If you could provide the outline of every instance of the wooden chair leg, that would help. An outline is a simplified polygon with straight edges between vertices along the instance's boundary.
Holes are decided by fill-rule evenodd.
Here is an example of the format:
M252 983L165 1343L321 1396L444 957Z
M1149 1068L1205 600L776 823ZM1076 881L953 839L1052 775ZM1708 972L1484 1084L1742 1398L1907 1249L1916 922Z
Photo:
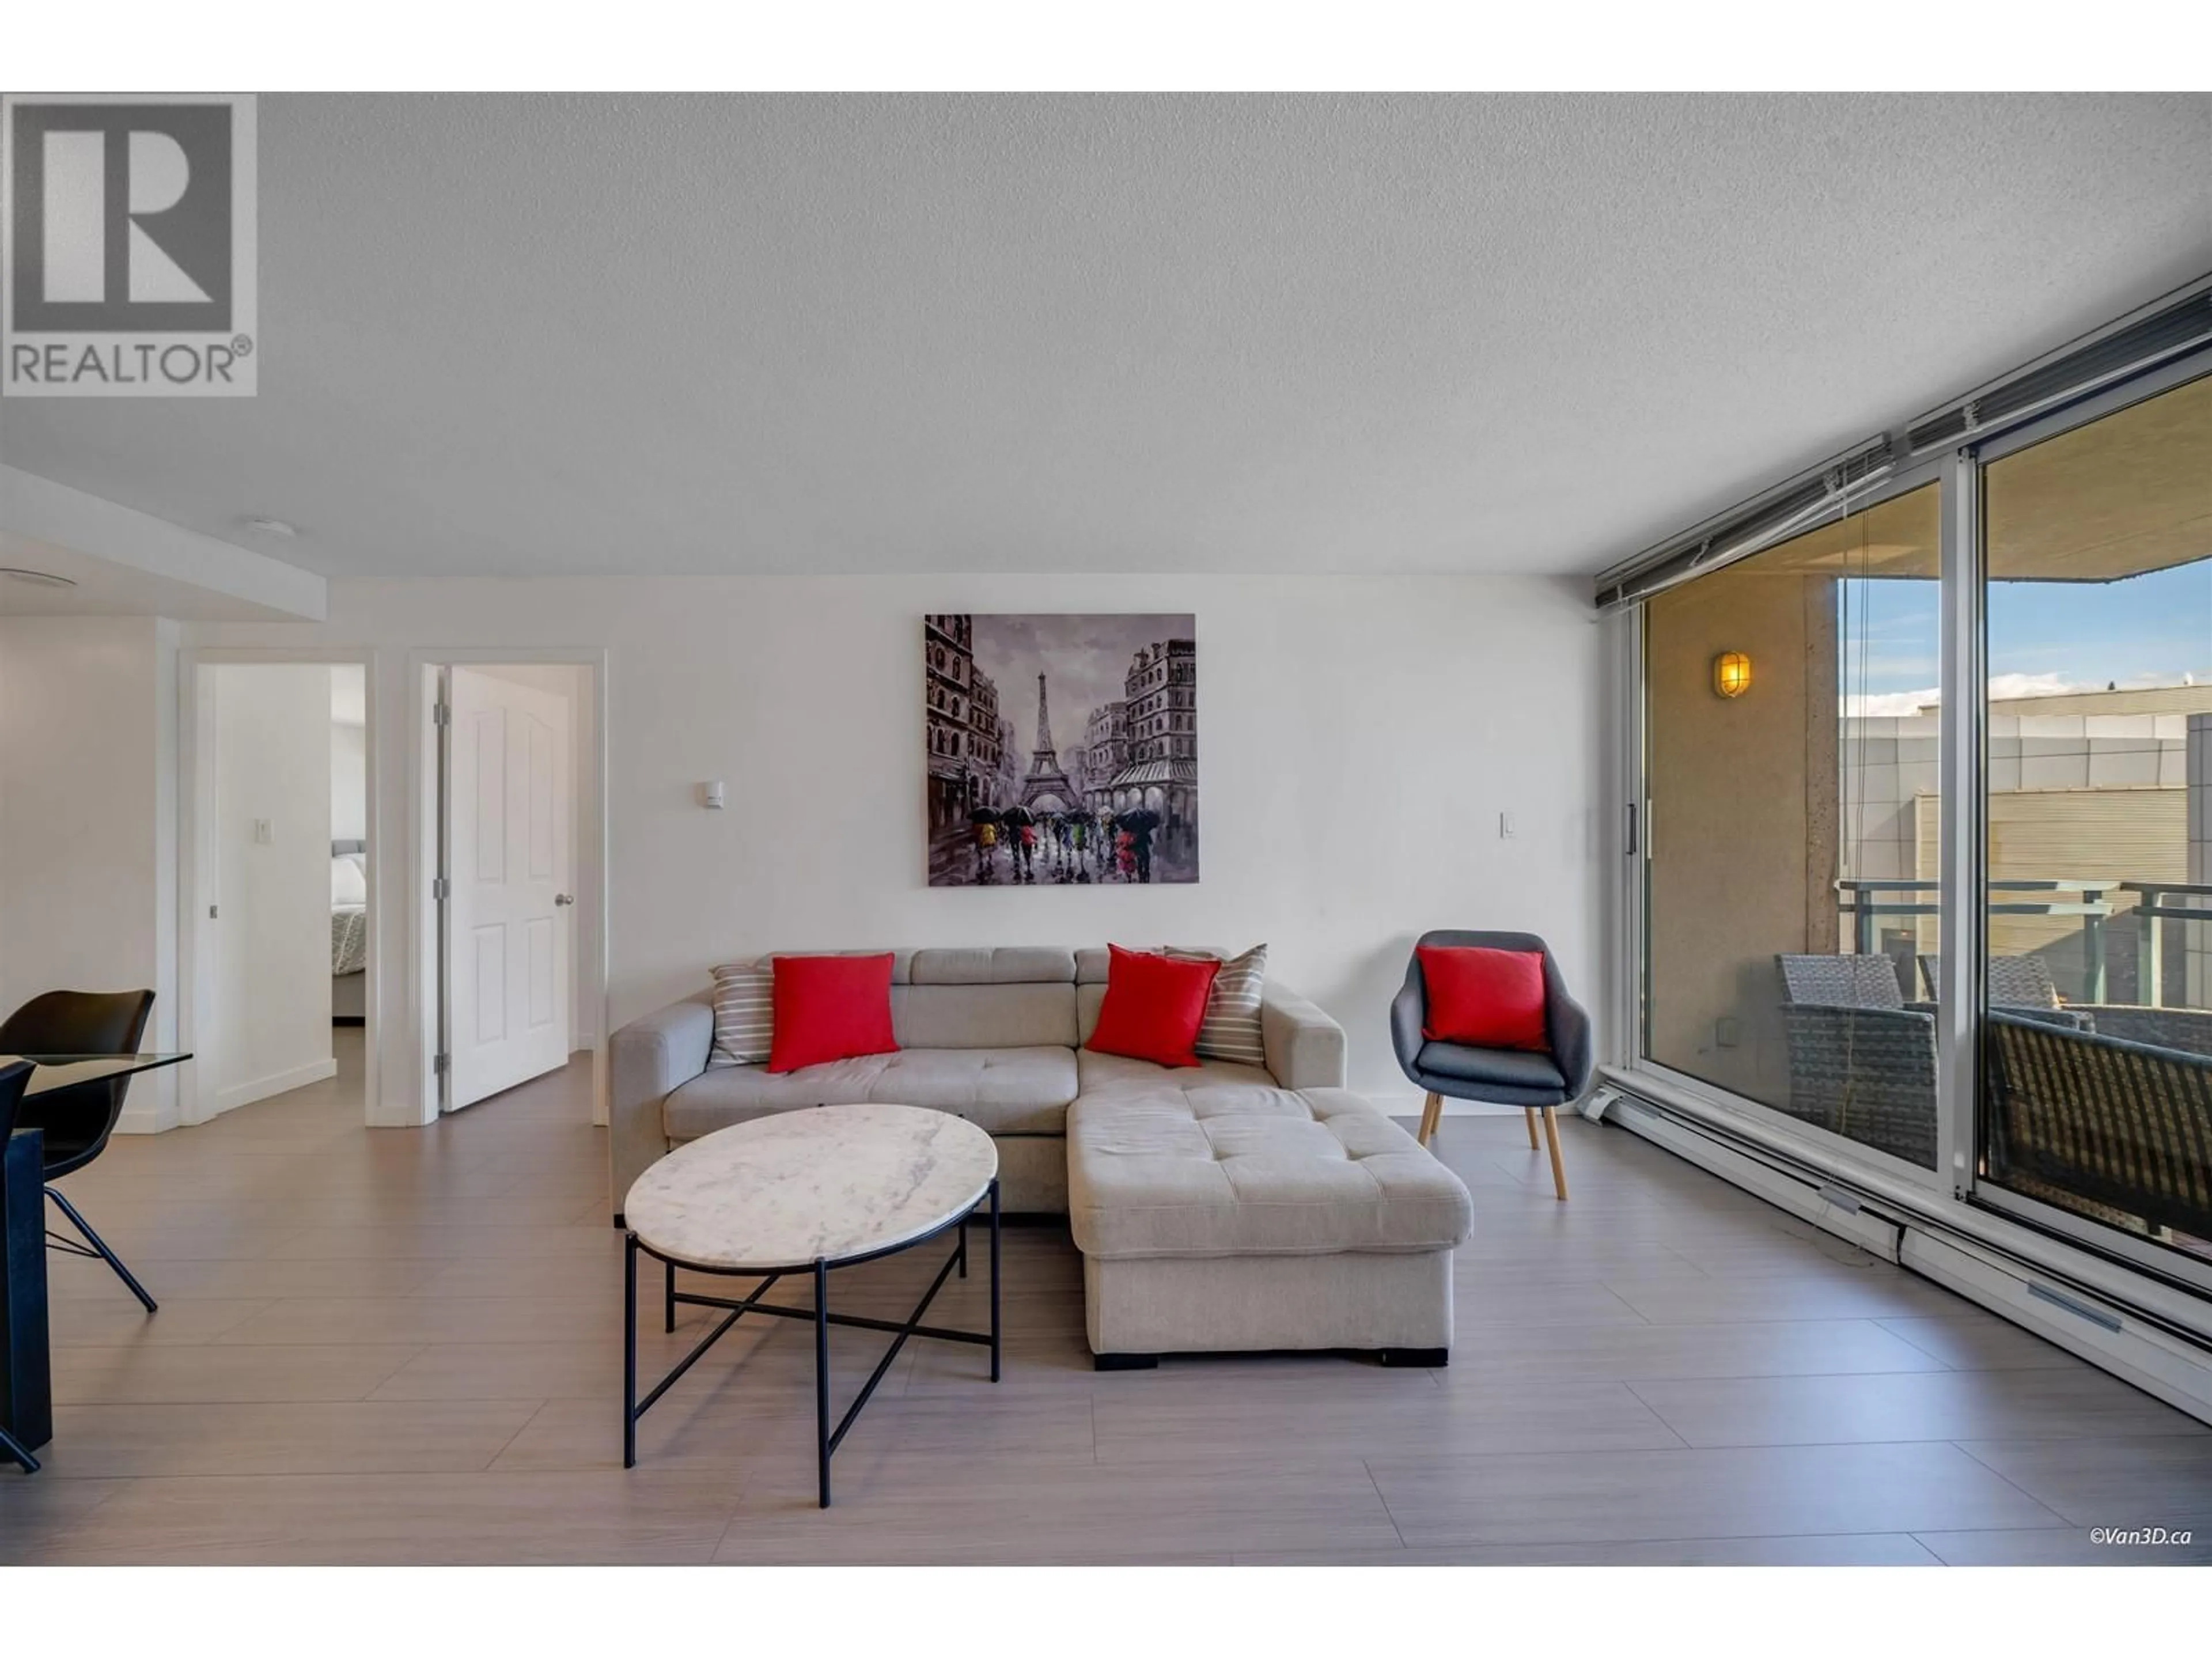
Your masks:
M1437 1131L1441 1115L1442 1097L1435 1091L1429 1091L1426 1096L1417 1136L1418 1144L1426 1146Z
M1539 1109L1527 1108L1524 1114L1529 1144L1532 1150L1538 1150L1540 1145L1539 1138Z
M1562 1159L1554 1109L1549 1106L1542 1109L1543 1122L1554 1180L1557 1198L1564 1202L1568 1197L1568 1188Z

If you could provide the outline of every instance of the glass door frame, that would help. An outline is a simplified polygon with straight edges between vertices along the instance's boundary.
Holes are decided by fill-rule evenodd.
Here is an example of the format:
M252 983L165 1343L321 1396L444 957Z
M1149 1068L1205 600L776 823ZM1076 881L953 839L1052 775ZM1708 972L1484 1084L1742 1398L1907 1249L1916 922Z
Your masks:
M1623 745L1628 890L1621 904L1624 994L1618 1000L1615 1052L1621 1069L1662 1084L1672 1093L1696 1100L1701 1106L1787 1136L1839 1164L1864 1169L1931 1194L1949 1192L1954 1154L1961 1141L1943 1087L1954 1057L1941 1019L1937 1029L1937 1166L1931 1170L1828 1131L1758 1101L1667 1066L1645 1052L1649 999L1648 932L1650 845L1665 827L1654 822L1649 794L1650 705L1645 683L1647 605L1638 603L1620 617L1626 660L1620 713L1632 739ZM1939 678L1944 710L1953 705L1948 604L1954 535L1951 503L1955 455L1930 455L1899 465L1853 495L1838 510L1838 518L1856 514L1936 483L1942 486L1937 506L1942 526L1939 580L1945 599ZM1955 937L1948 854L1952 830L1948 815L1943 821L1947 860L1937 919L1946 941ZM1952 739L1947 712L1939 732L1939 776L1948 787ZM1797 524L1742 558L1747 560L1818 527ZM1953 976L1952 951L1944 951L1946 981Z
M1957 712L1971 717L1971 772L1960 779L1943 763L1946 906L1954 895L1948 881L1954 815L1961 836L1971 831L1972 883L1955 890L1978 893L1986 855L1986 561L1981 519L1987 469L1996 463L2212 374L2212 347L2204 347L2149 373L2097 392L1945 458L1947 466L1971 474L1973 506L1970 558L1955 573L1964 580L1954 591L1948 544L1954 516L1946 512L1945 672L1954 653L1973 659L1963 677L1973 693ZM1972 933L1955 933L1947 908L1943 938L1972 939L1972 952L1945 951L1943 999L1949 1013L1969 1016L1956 1051L1947 1056L1942 1044L1956 1021L1947 1017L1939 1030L1939 1125L1963 1133L1964 1162L1954 1167L1955 1196L2203 1296L2212 1296L2212 1265L2044 1202L1973 1178L1981 1103L1981 967L1986 957L1986 910L1977 906L1960 923ZM1954 1000L1951 957L1972 957L1972 979L1964 989L1972 1000ZM1950 791L1963 786L1972 811L1952 814ZM1945 738L1950 737L1950 680L1945 678ZM1953 635L1954 602L1960 635Z

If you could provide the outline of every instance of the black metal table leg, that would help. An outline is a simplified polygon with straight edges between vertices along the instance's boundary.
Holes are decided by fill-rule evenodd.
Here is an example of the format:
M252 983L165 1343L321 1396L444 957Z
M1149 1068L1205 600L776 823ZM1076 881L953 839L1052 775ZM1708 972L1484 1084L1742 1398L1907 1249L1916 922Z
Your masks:
M149 1314L158 1311L158 1304L86 1219L58 1188L47 1187L45 1193L62 1211L91 1247L91 1253L103 1260Z
M3 1428L0 1428L0 1459L10 1460L19 1463L26 1474L36 1473L40 1467L40 1461L26 1448Z
M637 1265L639 1242L635 1232L627 1235L625 1277L623 1462L625 1468L635 1467L637 1411L635 1403L636 1381Z
M825 1510L831 1503L830 1464L839 1446L912 1336L991 1346L993 1382L1002 1376L1000 1190L995 1178L987 1189L991 1209L991 1328L988 1333L936 1327L925 1322L933 1302L956 1270L966 1273L969 1226L981 1201L916 1239L837 1261L820 1258L804 1268L724 1267L685 1261L690 1271L744 1277L766 1274L741 1300L678 1290L673 1280L677 1260L661 1255L633 1231L625 1237L624 1468L635 1467L637 1425L644 1414L745 1314L811 1321L815 1339L818 1503ZM959 1237L924 1293L903 1322L830 1310L828 1291L830 1271L894 1255L957 1229ZM641 1399L637 1375L638 1257L641 1253L664 1263L664 1321L673 1328L673 1310L679 1305L716 1309L725 1316ZM834 1426L830 1417L829 1328L832 1324L891 1334L893 1339ZM810 1270L815 1285L811 1307L781 1305L763 1300L781 1278Z
M816 1382L817 1418L818 1492L819 1508L827 1509L830 1504L830 1459L831 1454L829 1398L829 1328L827 1299L828 1272L826 1261L817 1260L814 1267Z

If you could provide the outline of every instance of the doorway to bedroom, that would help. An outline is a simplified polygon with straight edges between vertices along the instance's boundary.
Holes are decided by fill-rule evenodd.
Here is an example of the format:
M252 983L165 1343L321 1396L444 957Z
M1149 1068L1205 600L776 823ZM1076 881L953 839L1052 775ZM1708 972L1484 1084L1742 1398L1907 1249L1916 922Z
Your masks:
M366 1107L372 1012L370 890L374 861L367 664L361 662L203 661L193 665L185 721L189 755L185 994L198 1079L184 1121L204 1121L250 1103Z

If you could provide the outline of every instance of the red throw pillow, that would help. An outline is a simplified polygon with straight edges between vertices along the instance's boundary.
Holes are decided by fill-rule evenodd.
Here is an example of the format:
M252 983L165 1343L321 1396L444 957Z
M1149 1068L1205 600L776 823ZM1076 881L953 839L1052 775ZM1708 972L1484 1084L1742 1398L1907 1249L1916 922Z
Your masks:
M1421 946L1416 947L1425 989L1425 1038L1486 1048L1547 1051L1547 999L1542 953L1474 947Z
M1222 965L1218 959L1184 960L1109 945L1109 975L1098 1019L1086 1048L1092 1051L1146 1060L1164 1066L1189 1067L1200 1064L1194 1048L1204 1018L1212 985Z
M772 958L774 1024L768 1072L781 1073L832 1060L897 1051L889 1003L893 955L887 953L861 956L781 956Z

